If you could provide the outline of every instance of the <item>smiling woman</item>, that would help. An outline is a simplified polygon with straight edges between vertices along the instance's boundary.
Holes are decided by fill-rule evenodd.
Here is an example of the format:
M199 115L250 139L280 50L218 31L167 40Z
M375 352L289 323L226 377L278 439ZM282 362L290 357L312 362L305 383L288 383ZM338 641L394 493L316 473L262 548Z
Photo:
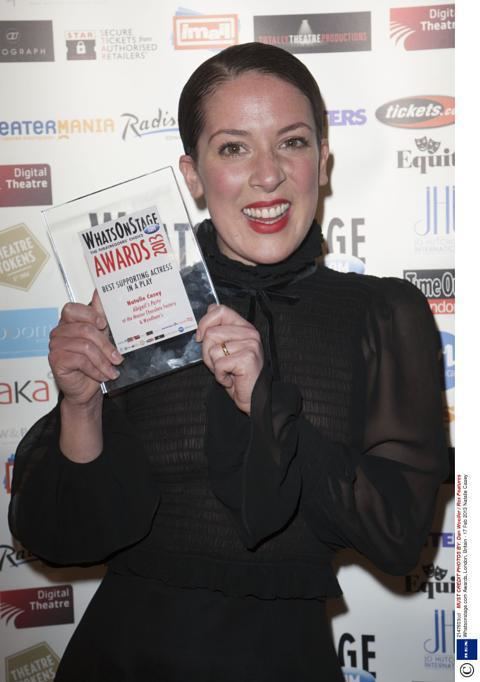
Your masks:
M324 609L326 599L342 594L331 563L339 548L355 548L385 572L406 574L415 564L429 530L437 489L447 473L436 331L428 304L417 288L405 281L337 273L318 264L323 239L315 218L319 186L326 182L328 146L322 132L323 108L318 87L304 64L286 50L253 42L231 47L205 61L188 80L180 98L179 123L184 149L179 165L193 198L205 198L211 217L198 226L197 235L220 299L198 322L197 341L202 344L203 363L133 388L118 398L103 398L98 382L115 377L122 358L109 342L104 314L96 294L90 306L68 304L51 336L49 360L61 392L60 405L31 429L17 450L9 518L13 534L37 555L59 564L107 562L108 571L69 644L56 675L57 682L133 682L141 679L207 682L343 682Z
M283 260L299 247L311 226L317 207L319 184L327 182L326 167L328 148L326 142L319 144L310 101L297 88L273 75L250 71L218 86L203 104L203 128L198 138L195 156L185 155L180 160L180 167L192 195L197 198L204 196L217 231L219 249L225 255L245 263L275 263Z

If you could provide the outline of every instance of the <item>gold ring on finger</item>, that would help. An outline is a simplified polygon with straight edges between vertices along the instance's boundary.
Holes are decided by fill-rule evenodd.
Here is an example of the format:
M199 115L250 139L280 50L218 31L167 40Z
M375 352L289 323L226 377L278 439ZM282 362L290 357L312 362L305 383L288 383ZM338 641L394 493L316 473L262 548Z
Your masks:
M222 350L225 356L229 356L230 354L226 346L225 342L222 342L221 345Z

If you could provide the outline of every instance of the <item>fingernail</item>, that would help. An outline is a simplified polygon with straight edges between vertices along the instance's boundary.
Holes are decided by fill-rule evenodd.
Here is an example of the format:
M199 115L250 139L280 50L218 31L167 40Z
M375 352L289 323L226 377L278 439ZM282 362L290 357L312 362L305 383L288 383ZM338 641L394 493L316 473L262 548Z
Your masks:
M106 321L102 316L101 318L100 316L96 318L96 326L101 329L103 329L106 325Z
M121 361L123 360L123 356L115 349L114 351L113 349L111 356L114 361Z
M111 377L112 379L116 379L120 376L120 372L117 369L113 368L112 369L111 373Z

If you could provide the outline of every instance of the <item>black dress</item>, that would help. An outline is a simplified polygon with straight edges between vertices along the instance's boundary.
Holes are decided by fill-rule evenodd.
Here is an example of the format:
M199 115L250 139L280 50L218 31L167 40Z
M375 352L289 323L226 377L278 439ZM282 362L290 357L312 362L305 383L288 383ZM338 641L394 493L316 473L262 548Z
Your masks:
M221 300L254 322L263 334L266 363L253 391L251 418L240 412L202 364L135 388L104 403L104 452L91 464L72 464L58 449L58 408L34 426L17 450L10 513L11 532L32 552L54 563L75 564L107 561L109 570L66 651L57 677L58 681L189 680L216 682L342 680L325 617L324 599L341 594L330 560L339 548L352 546L388 573L403 574L414 566L430 526L437 489L448 473L442 414L437 332L427 302L417 289L405 281L338 273L312 264L319 251L319 228L315 224L300 248L282 264L254 267L231 261L218 252L212 227L208 220L198 230L203 250Z

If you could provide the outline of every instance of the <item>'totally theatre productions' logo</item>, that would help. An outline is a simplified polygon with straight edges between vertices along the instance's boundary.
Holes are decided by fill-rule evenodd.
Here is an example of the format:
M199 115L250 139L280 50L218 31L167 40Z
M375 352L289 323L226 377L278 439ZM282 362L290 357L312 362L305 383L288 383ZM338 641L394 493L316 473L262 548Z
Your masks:
M427 6L394 8L390 9L390 36L397 45L402 44L405 50L417 50L447 48L453 48L455 43L455 4L443 4Z
M238 17L236 14L216 15L177 15L173 17L173 29L174 45L175 49L221 49L238 43Z
M48 205L52 204L52 193L51 172L49 164L17 164L15 165L4 165L0 166L0 207Z
M52 21L18 21L0 21L0 62L46 62L54 61Z
M412 129L436 128L451 125L455 122L455 97L440 95L423 95L402 98L390 101L378 108L375 113L376 117L380 122L393 127Z
M17 629L72 623L74 622L73 595L72 586L67 584L53 587L20 589L14 590L0 591L0 618L6 625L12 621Z
M254 33L256 41L277 46L293 53L313 53L367 51L371 51L371 12L348 12L346 13L331 13L323 14L254 16Z

